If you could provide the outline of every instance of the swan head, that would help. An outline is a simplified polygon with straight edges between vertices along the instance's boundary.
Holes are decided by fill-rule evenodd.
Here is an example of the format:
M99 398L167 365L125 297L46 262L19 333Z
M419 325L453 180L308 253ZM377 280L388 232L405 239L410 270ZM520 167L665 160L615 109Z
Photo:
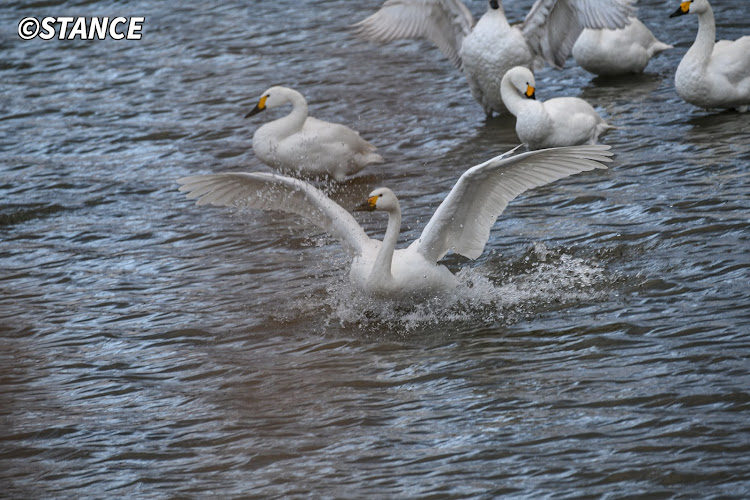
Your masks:
M389 188L378 188L370 193L367 200L353 210L358 211L383 211L390 212L399 211L399 203L394 193Z
M490 0L489 3L490 8L493 10L497 10L501 8L501 5L499 0Z
M675 17L691 13L694 14L699 14L706 11L708 8L708 4L707 0L690 0L681 2L677 10L670 15L670 17Z
M502 80L508 81L519 93L521 95L529 99L536 99L535 94L535 81L533 73L528 68L520 66L517 66L508 71Z
M268 109L284 105L289 102L289 91L291 90L284 87L274 86L265 91L260 98L255 106L244 118L248 118Z

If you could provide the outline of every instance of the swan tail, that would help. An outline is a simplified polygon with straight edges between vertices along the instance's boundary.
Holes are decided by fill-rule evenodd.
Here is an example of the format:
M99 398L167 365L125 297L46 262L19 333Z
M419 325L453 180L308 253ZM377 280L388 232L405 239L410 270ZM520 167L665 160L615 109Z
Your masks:
M372 152L365 153L361 153L357 155L357 163L363 166L375 163L383 163L385 162L384 158L380 155L376 153Z
M650 46L650 53L651 57L652 57L665 51L673 48L673 46L657 40Z

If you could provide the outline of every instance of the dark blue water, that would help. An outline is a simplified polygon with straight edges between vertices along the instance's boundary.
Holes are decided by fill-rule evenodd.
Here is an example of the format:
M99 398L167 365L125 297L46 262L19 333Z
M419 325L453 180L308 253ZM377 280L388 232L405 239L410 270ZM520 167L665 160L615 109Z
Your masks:
M387 161L332 192L333 198L350 208L377 185L395 190L403 207L402 245L414 239L462 171L516 145L513 119L486 120L460 73L429 43L401 42L380 46L357 41L346 28L379 6L341 0L298 2L137 2L6 2L0 13L0 479L7 498L362 498L747 498L750 486L750 114L700 110L680 100L673 88L673 72L698 31L695 16L668 19L677 2L641 0L640 17L660 39L676 46L652 61L644 75L608 80L594 78L571 62L564 71L545 69L537 74L538 98L571 95L586 98L617 128L603 139L617 155L608 171L590 172L529 192L509 205L477 262L450 255L445 261L464 284L455 297L418 304L373 301L349 290L345 255L333 241L290 216L196 206L176 191L176 177L236 170L268 171L252 154L251 135L270 114L243 119L265 89L276 83L295 88L307 96L313 116L348 124L376 145ZM21 40L15 32L20 18L60 16L145 16L141 41ZM731 39L750 34L750 4L714 1L718 37ZM377 238L384 232L385 219L364 215L357 218ZM520 21L532 2L506 0L506 12ZM472 1L468 7L479 16L486 4Z

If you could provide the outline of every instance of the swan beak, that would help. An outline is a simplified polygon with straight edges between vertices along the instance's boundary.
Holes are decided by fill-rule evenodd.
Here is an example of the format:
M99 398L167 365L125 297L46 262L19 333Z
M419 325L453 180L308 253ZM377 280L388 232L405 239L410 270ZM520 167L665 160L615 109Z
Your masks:
M257 114L265 110L266 108L265 104L267 97L268 96L264 96L262 97L261 97L258 103L249 113L245 115L245 118L248 118Z
M531 86L527 86L527 89L525 93L526 97L530 99L534 99L535 101L535 88Z
M366 201L354 208L354 211L373 211L376 209L376 205L378 197L376 196L372 196Z
M690 1L686 1L681 3L679 8L669 16L670 18L680 16L686 14L688 14L691 2Z

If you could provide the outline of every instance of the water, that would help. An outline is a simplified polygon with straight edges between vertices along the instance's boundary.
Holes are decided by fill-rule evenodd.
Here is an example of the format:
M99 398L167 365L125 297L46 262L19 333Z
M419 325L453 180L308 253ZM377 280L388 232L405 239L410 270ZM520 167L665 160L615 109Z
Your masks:
M653 60L644 75L612 80L594 79L572 63L562 72L546 69L537 74L539 98L574 94L586 98L619 128L604 138L617 155L608 171L586 173L528 193L509 205L477 262L450 255L445 262L462 280L457 296L415 304L373 301L348 289L346 259L334 242L291 217L195 206L176 191L175 179L183 175L236 170L266 170L251 153L251 134L273 111L246 121L243 117L270 84L286 84L305 93L315 116L349 124L378 146L387 162L333 192L334 199L351 208L376 186L387 185L399 195L404 213L403 244L415 238L462 170L516 145L512 119L485 120L460 74L429 44L401 42L382 47L354 40L346 27L376 9L350 1L200 2L139 2L5 3L2 9L0 152L0 419L2 496L10 498L318 497L433 498L747 498L750 494L750 198L750 114L704 111L680 101L673 88L673 72L698 29L695 17L668 19L673 3L641 0L641 19L675 49ZM18 21L26 16L145 16L142 41L22 41L15 33ZM714 2L720 38L750 34L750 4ZM381 237L386 221L375 214L357 216L369 233ZM506 1L509 17L521 20L531 1ZM478 16L485 2L469 2Z

